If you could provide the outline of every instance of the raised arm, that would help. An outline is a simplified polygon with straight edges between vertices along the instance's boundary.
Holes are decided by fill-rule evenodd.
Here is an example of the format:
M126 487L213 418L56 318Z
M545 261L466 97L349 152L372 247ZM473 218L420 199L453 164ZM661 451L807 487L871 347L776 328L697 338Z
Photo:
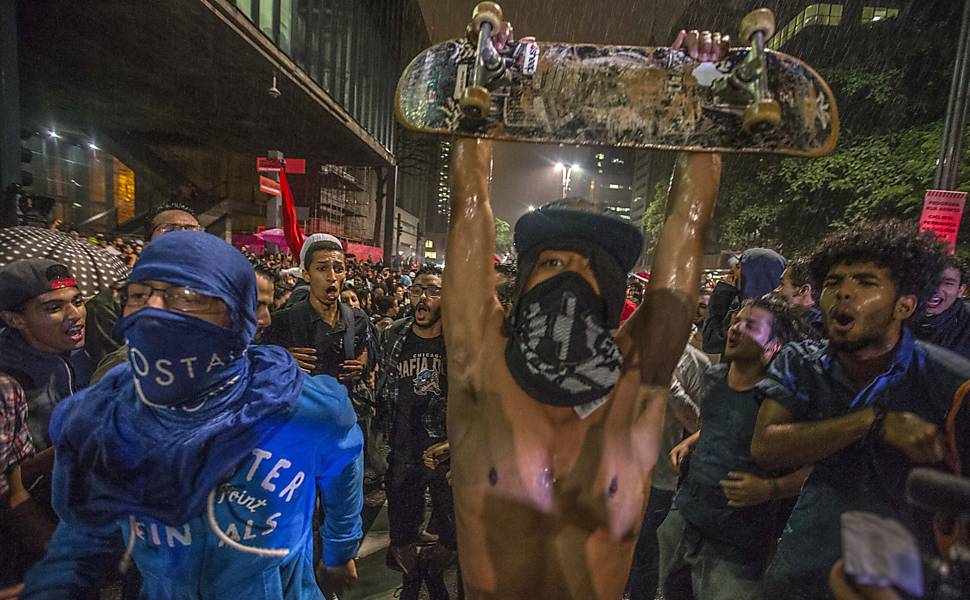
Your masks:
M453 184L451 206L451 217L447 246L447 267L444 274L442 305L442 316L449 357L449 370L470 368L476 348L480 347L487 324L502 312L495 291L493 256L495 252L494 219L489 198L489 180L492 157L492 142L471 138L461 138L454 141L451 174Z
M619 335L628 336L627 345L639 359L642 384L666 386L687 342L697 300L705 240L719 188L721 165L720 156L712 154L691 153L678 155L669 194L667 218L657 245L649 284L640 307L625 324Z

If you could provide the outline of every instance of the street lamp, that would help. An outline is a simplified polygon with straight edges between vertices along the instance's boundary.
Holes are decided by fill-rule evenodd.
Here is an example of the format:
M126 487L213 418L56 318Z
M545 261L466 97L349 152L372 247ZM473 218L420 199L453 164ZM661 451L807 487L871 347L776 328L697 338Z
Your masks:
M567 167L561 162L557 162L555 165L555 170L562 173L561 185L562 187L562 193L561 197L565 199L571 180L571 176L573 172L581 172L581 167L577 163Z

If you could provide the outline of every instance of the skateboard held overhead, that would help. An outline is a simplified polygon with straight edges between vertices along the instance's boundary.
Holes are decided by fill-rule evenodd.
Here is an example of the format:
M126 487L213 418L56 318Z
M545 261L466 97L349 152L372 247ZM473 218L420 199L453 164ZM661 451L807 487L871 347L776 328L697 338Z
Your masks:
M836 104L828 85L812 68L794 57L767 49L765 44L775 31L772 11L763 8L749 13L741 22L741 38L750 46L734 48L718 63L699 63L679 49L542 42L529 38L512 41L500 7L495 2L481 2L475 9L465 37L446 41L421 52L405 69L397 86L396 117L407 128L427 133L484 137L498 140L737 153L767 153L809 157L829 154L837 143L839 124Z

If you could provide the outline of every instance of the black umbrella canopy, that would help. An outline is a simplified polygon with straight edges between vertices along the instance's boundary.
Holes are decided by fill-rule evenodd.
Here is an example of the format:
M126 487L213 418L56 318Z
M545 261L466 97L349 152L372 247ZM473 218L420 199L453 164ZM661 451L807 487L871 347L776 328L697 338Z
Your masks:
M92 296L128 275L128 267L117 258L83 239L76 239L58 231L28 226L0 229L0 267L15 261L32 258L45 258L57 261L69 268L77 280L80 291L86 297Z

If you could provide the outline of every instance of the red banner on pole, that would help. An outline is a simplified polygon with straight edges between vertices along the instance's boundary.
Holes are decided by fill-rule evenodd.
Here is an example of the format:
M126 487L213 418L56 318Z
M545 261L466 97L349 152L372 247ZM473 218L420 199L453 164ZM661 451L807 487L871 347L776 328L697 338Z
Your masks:
M923 209L920 220L920 231L932 231L945 243L949 246L951 254L955 252L959 230L966 199L966 192L960 192L941 190L928 190L925 195Z
M304 238L298 224L295 206L290 186L289 187L285 171L280 171L280 184L283 200L282 212L284 233L289 247L294 256L299 256L300 251L304 242Z

